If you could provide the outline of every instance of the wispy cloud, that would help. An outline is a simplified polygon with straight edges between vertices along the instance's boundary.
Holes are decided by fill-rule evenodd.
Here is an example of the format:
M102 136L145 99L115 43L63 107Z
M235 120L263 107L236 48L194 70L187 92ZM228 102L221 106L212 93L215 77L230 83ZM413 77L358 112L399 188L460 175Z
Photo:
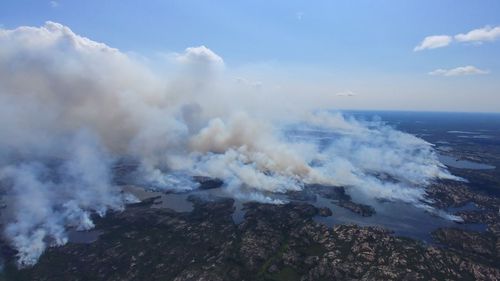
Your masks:
M296 19L300 21L300 19L301 21L304 15L304 13L300 11L296 13Z
M354 91L346 90L348 91L339 92L334 95L338 96L347 97L357 96L357 93L353 92Z
M437 69L428 73L429 75L444 76L458 76L471 75L488 74L489 72L490 71L480 69L474 66L468 65L470 66L463 66L450 69Z
M258 89L262 88L263 84L261 81L252 81L242 77L236 77L235 79L236 83L247 86Z
M460 42L464 42L481 43L487 41L494 41L500 38L500 26L493 27L489 26L484 27L472 30L466 33L461 33L454 36L446 35L438 35L428 36L423 39L421 43L414 48L414 51L420 51L422 50L439 48L448 46L454 41Z
M445 35L435 35L433 36L429 36L424 38L420 44L414 48L414 51L419 51L427 49L432 49L439 48L447 46L451 43L453 39L451 36Z
M500 26L493 27L489 26L485 26L485 27L477 29L475 29L464 34L459 34L455 35L454 39L460 42L475 42L494 41L500 38Z
M60 4L56 1L50 1L49 3L52 8L57 8L59 5Z

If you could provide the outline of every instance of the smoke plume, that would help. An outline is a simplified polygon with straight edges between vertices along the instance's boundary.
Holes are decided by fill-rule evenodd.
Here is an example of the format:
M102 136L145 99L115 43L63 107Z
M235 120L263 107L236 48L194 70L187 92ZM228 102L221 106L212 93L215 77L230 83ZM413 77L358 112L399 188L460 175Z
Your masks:
M67 243L67 228L88 229L93 228L92 215L105 215L108 210L122 210L130 195L124 193L114 181L113 168L125 158L139 164L132 179L146 188L180 191L198 188L191 178L196 175L215 177L224 180L226 189L237 198L274 203L283 203L268 195L301 189L312 183L347 187L352 195L375 199L398 200L427 207L424 197L425 186L436 178L454 178L437 159L430 143L377 122L362 122L325 110L334 106L327 98L312 95L288 95L262 84L257 87L249 87L243 83L234 83L234 76L222 58L204 46L187 48L183 53L169 55L165 61L165 71L160 71L118 50L75 34L68 27L48 21L43 27L21 27L11 30L0 29L0 186L6 207L2 212L4 237L18 252L19 266L34 265L47 247Z

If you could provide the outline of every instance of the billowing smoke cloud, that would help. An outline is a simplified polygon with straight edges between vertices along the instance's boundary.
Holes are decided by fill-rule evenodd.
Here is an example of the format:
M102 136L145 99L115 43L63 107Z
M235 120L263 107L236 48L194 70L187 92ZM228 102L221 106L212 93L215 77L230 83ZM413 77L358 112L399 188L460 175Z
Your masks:
M103 216L109 208L119 210L123 208L124 199L117 188L110 185L110 160L106 152L102 149L93 136L85 132L78 132L62 151L66 152L66 157L61 161L50 159L26 159L3 166L0 170L0 179L6 192L6 198L9 208L6 215L10 220L5 229L5 233L19 253L19 263L23 265L35 263L47 245L61 245L67 242L65 227L74 227L79 230L92 229L94 225L90 217L93 213Z
M198 187L191 179L196 174L224 179L227 191L238 198L274 203L283 203L269 195L300 189L311 183L346 186L352 195L375 199L400 200L425 207L424 187L435 178L453 178L438 161L431 144L378 122L362 122L323 110L332 106L328 101L313 98L309 95L299 97L277 94L263 86L250 87L234 82L234 76L226 67L222 58L204 46L188 48L181 54L172 54L169 76L165 77L120 51L75 34L67 27L49 21L42 27L21 27L11 30L0 30L0 185L6 207L3 211L4 236L17 251L19 266L33 265L47 247L67 243L67 228L88 229L93 228L92 215L104 215L109 210L121 210L130 196L123 193L113 180L113 167L126 160L139 164L131 180L148 188L183 191Z
M437 159L431 144L412 135L395 130L379 122L359 122L353 119L348 120L339 113L334 114L323 111L309 115L302 124L295 124L279 136L273 134L276 130L264 127L261 123L245 115L237 115L226 123L219 119L212 120L201 132L191 138L192 156L196 157L195 164L195 171L204 175L233 180L257 190L276 192L301 189L306 184L318 183L328 185L351 187L351 191L368 197L402 201L419 204L424 200L424 189L418 187L426 186L432 180L437 178L458 179L448 173Z

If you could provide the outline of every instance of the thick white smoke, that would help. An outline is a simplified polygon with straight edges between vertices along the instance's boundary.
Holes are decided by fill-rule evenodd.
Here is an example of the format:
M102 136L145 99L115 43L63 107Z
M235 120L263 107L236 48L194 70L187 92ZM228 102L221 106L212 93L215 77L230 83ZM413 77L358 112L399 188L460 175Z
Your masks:
M93 213L103 216L108 209L121 210L124 202L118 189L110 184L110 159L94 137L85 132L77 132L72 140L60 150L66 153L65 158L60 160L47 158L43 159L23 159L3 166L0 170L0 179L7 198L7 212L8 223L5 229L6 236L10 239L12 244L19 252L19 264L24 265L34 264L48 245L61 245L67 242L65 227L74 227L80 230L92 229L94 225L90 217Z
M4 236L18 252L20 266L33 265L47 246L67 243L66 228L88 229L93 227L91 214L104 215L106 210L121 210L127 198L113 182L112 167L120 159L132 159L140 164L133 179L149 187L168 190L187 190L196 188L190 176L204 175L223 179L230 193L253 200L281 203L267 195L302 189L308 183L346 186L351 194L423 204L424 186L436 178L453 178L438 161L429 143L376 122L361 122L325 111L312 111L332 106L326 99L312 95L290 96L262 86L250 88L234 81L234 77L219 56L204 46L185 49L185 53L169 55L168 76L163 76L118 50L77 35L61 24L48 22L42 27L21 27L11 30L0 30L0 184L7 207L3 210Z

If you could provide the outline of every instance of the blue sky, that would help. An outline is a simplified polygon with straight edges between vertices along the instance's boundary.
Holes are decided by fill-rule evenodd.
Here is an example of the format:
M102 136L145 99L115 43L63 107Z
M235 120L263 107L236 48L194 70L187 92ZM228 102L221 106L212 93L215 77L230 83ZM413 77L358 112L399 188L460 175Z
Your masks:
M160 52L179 52L190 46L205 45L223 58L227 67L239 70L254 79L265 80L271 76L281 80L303 78L303 90L308 84L323 85L333 91L353 91L360 97L338 101L341 108L361 108L472 111L500 111L500 38L491 41L452 42L449 46L415 52L414 48L428 35L454 35L489 26L500 26L500 1L351 1L174 1L64 1L13 1L5 0L0 3L0 25L8 29L23 25L40 26L47 20L59 22L69 27L76 33L125 51L151 56ZM473 66L488 73L473 75L448 76L427 74L436 69L450 70L462 66Z

